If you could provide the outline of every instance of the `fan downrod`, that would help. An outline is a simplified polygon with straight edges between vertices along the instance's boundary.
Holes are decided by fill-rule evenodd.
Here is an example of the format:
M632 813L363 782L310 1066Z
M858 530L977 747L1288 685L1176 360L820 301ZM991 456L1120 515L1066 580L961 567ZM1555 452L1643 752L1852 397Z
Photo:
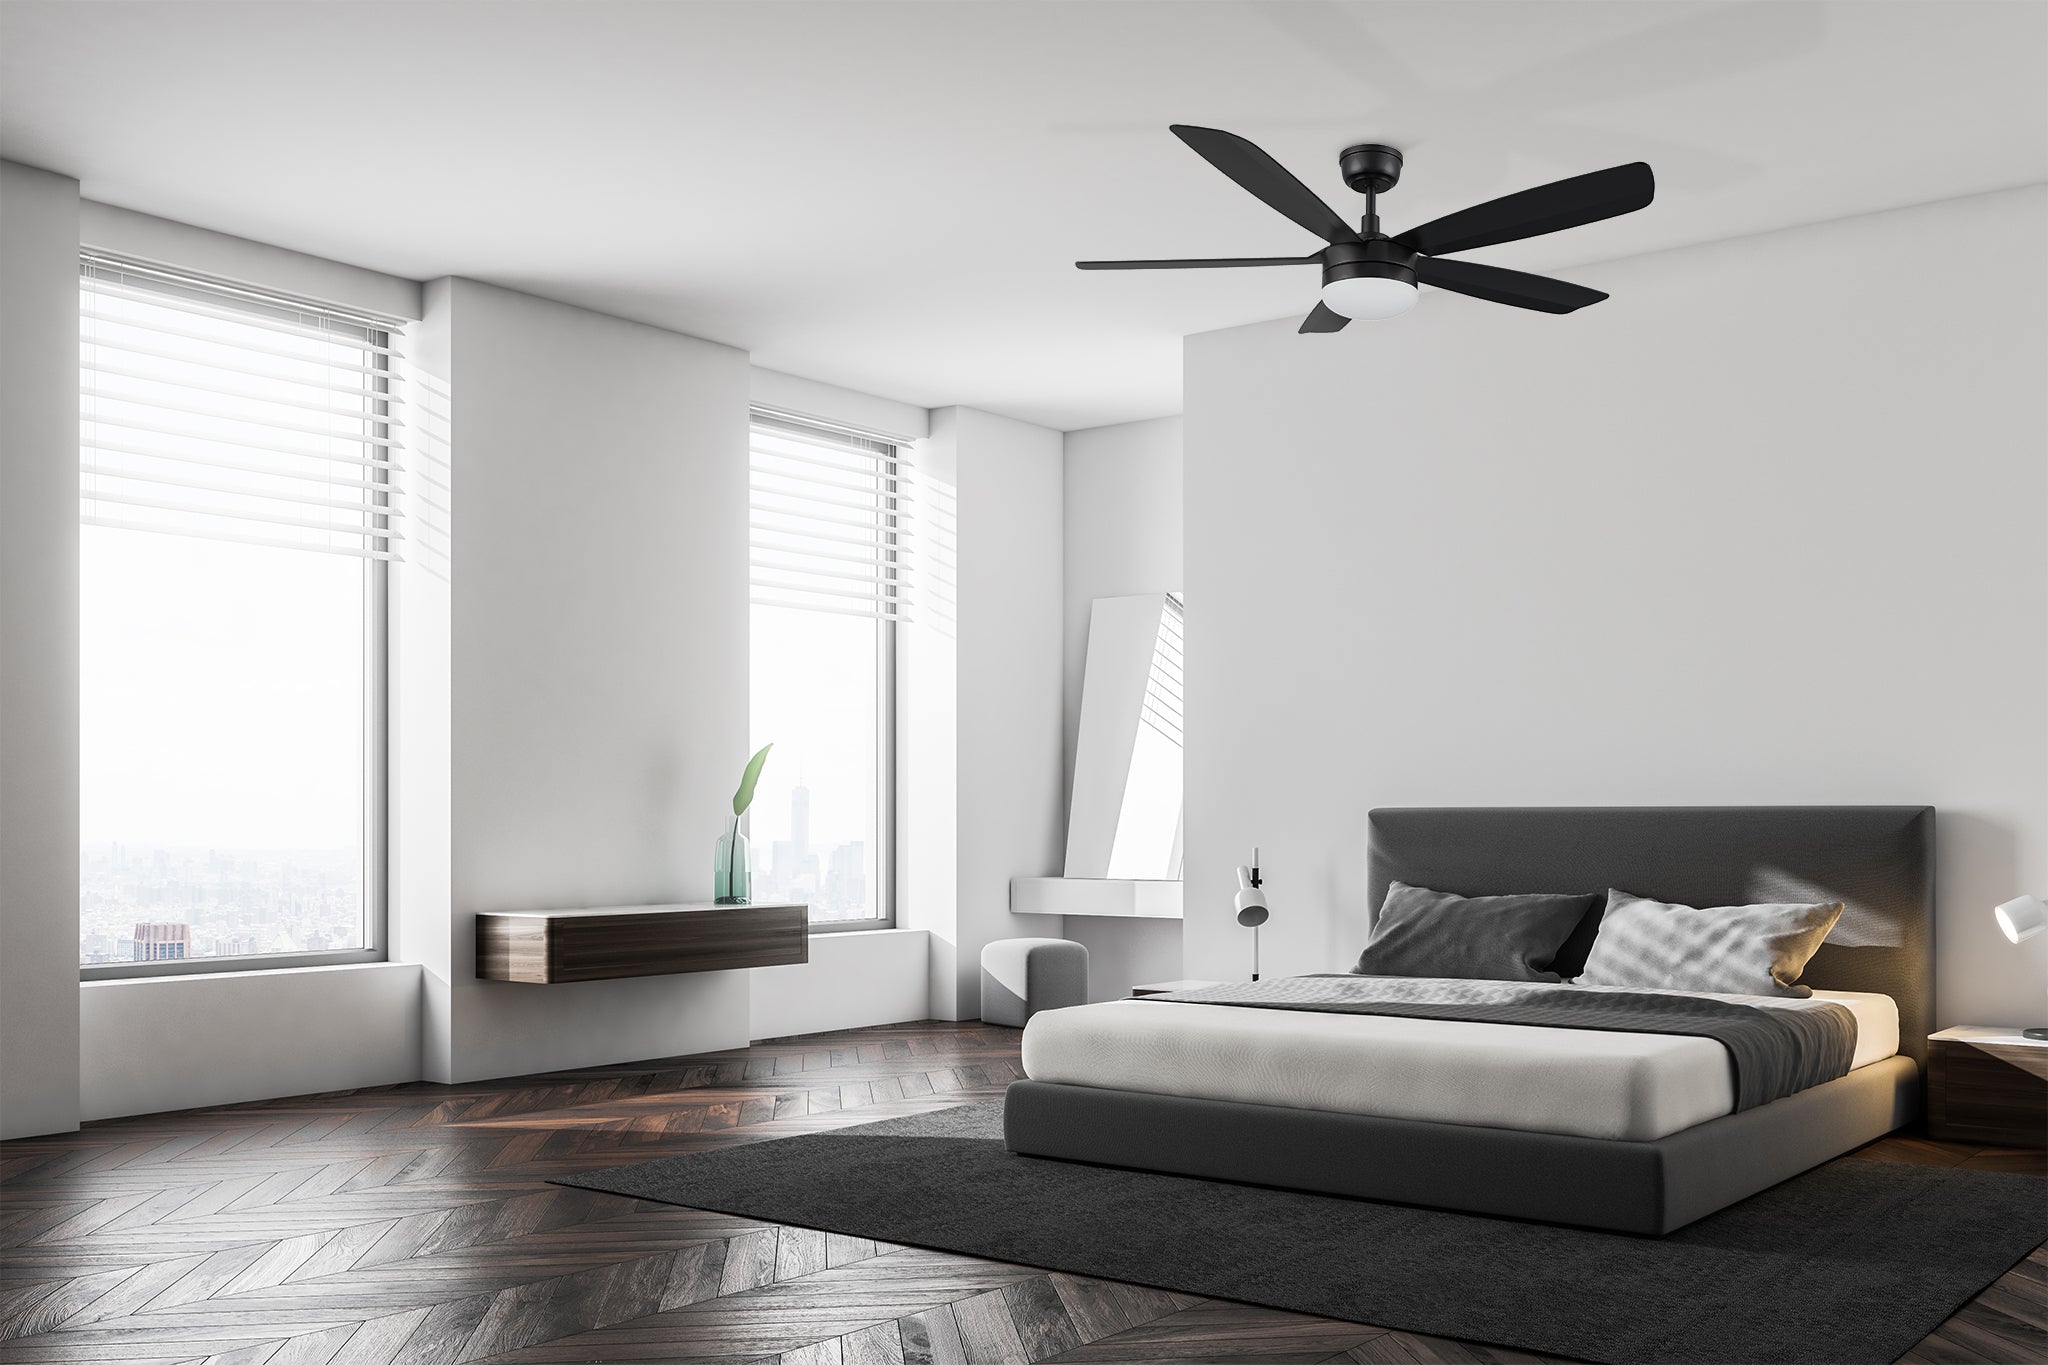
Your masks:
M1378 194L1393 188L1399 181L1404 157L1398 149L1381 144L1368 143L1349 146L1340 155L1340 167L1344 180L1351 189L1359 193Z

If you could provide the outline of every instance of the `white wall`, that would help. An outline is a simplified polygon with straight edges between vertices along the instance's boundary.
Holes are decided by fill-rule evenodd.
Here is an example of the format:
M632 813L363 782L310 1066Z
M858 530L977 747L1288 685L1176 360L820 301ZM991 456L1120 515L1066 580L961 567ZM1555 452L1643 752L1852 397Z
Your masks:
M920 441L909 471L912 510L907 537L916 566L913 611L897 631L896 913L899 926L925 932L927 939L927 1014L940 1020L974 1016L978 1009L961 1014L957 979L960 972L958 822L959 582L957 408L932 412L929 439Z
M914 491L919 575L912 624L899 632L899 923L930 933L930 1013L936 1019L978 1018L980 950L995 938L1060 935L1060 917L1009 913L1009 879L1057 873L1061 847L1060 543L1061 438L1058 432L967 408L933 410L929 438L918 447Z
M389 955L420 967L421 1076L448 1077L455 1071L452 993L454 970L452 831L453 670L452 656L456 486L453 396L455 281L443 278L423 286L423 320L407 332L413 428L399 500L410 539L402 558L389 566L387 635Z
M79 986L82 1117L86 1120L406 1082L418 1079L421 1042L420 967L402 962L97 981Z
M69 1130L78 1123L78 529L77 510L78 182L11 162L0 162L0 937L0 1139Z
M747 752L747 362L738 350L467 280L450 283L452 458L459 495L453 519L459 558L452 585L452 859L449 1072L429 1079L457 1080L744 1045L748 1025L746 973L710 973L540 988L474 979L474 913L485 910L709 900L713 846Z
M811 939L808 963L754 969L749 973L751 990L749 1038L758 1040L929 1018L927 978L929 935L924 931L901 928L816 934Z
M981 949L991 940L1021 936L1060 936L1060 918L1009 913L1009 884L1012 877L1057 875L1062 867L1063 831L1059 738L1061 731L1061 578L1062 438L1056 431L973 409L955 408L959 486L958 793L959 957L957 977L959 1017L979 1017Z
M1063 451L1063 667L1064 755L1062 795L1070 802L1091 604L1097 598L1183 589L1182 418L1172 417L1065 433ZM1097 1000L1120 998L1138 983L1181 977L1181 922L1124 920L1066 916L1066 936L1087 945L1090 953L1090 996Z
M1432 291L1401 321L1303 338L1289 320L1190 337L1186 352L1189 805L1187 967L1194 976L1243 975L1250 949L1227 911L1231 866L1251 843L1263 845L1272 906L1265 961L1273 973L1341 968L1364 937L1364 813L1373 806L1451 804L1929 803L1939 808L1938 1021L2016 1024L2048 1017L2048 936L2014 949L1994 929L1992 904L2048 885L2048 416L2041 385L2048 368L2048 189L2034 187L1652 255L1569 273L1614 297L1569 318L1522 312Z

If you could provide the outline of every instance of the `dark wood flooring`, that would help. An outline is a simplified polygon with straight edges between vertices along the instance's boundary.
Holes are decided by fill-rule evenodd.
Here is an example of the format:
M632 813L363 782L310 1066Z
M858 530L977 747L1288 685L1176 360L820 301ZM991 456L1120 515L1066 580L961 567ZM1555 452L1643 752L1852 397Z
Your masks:
M374 1365L378 1362L666 1360L834 1365L1021 1365L1025 1362L1535 1362L1548 1358L552 1186L548 1177L605 1165L825 1129L995 1097L1018 1074L1016 1030L929 1022L765 1042L742 1050L459 1086L415 1084L94 1123L80 1133L0 1144L0 1355L11 1365L77 1361L215 1361L249 1365ZM2038 1250L1905 1357L1913 1362L2048 1360L2048 1251ZM2043 1171L2043 1156L1899 1137L1866 1148L1862 1158Z

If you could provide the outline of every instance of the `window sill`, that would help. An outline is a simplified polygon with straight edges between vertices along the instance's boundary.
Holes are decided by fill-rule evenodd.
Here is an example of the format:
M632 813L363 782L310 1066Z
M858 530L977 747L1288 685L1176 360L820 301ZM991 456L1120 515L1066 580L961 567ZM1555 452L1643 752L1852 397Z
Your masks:
M874 937L890 935L922 934L929 931L894 926L860 929L822 929L813 924L808 935L814 941L821 938L844 939Z
M188 975L221 975L381 963L387 959L381 948L368 948L214 958L185 958L127 962L80 964L80 981L148 978Z
M202 982L215 983L238 980L264 980L285 977L328 976L347 973L383 972L420 972L419 963L381 961L334 963L285 967L248 968L213 972L191 971L171 973L134 974L81 979L81 989Z

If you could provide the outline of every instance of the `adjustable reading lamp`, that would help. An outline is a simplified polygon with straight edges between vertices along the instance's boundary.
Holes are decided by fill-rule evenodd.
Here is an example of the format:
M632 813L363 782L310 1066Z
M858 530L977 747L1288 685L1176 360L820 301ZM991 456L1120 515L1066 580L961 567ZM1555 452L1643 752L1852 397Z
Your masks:
M2048 928L2048 905L2030 895L2024 895L1994 907L1994 916L2006 938L2016 945ZM2023 1030L2023 1037L2038 1040L2048 1040L2048 1027L2030 1027Z
M1259 928L1270 916L1262 889L1258 850L1255 846L1253 860L1249 866L1241 865L1237 868L1239 890L1235 898L1236 915L1238 924L1252 928L1254 940L1254 957L1252 981L1256 982L1260 979L1259 964Z

